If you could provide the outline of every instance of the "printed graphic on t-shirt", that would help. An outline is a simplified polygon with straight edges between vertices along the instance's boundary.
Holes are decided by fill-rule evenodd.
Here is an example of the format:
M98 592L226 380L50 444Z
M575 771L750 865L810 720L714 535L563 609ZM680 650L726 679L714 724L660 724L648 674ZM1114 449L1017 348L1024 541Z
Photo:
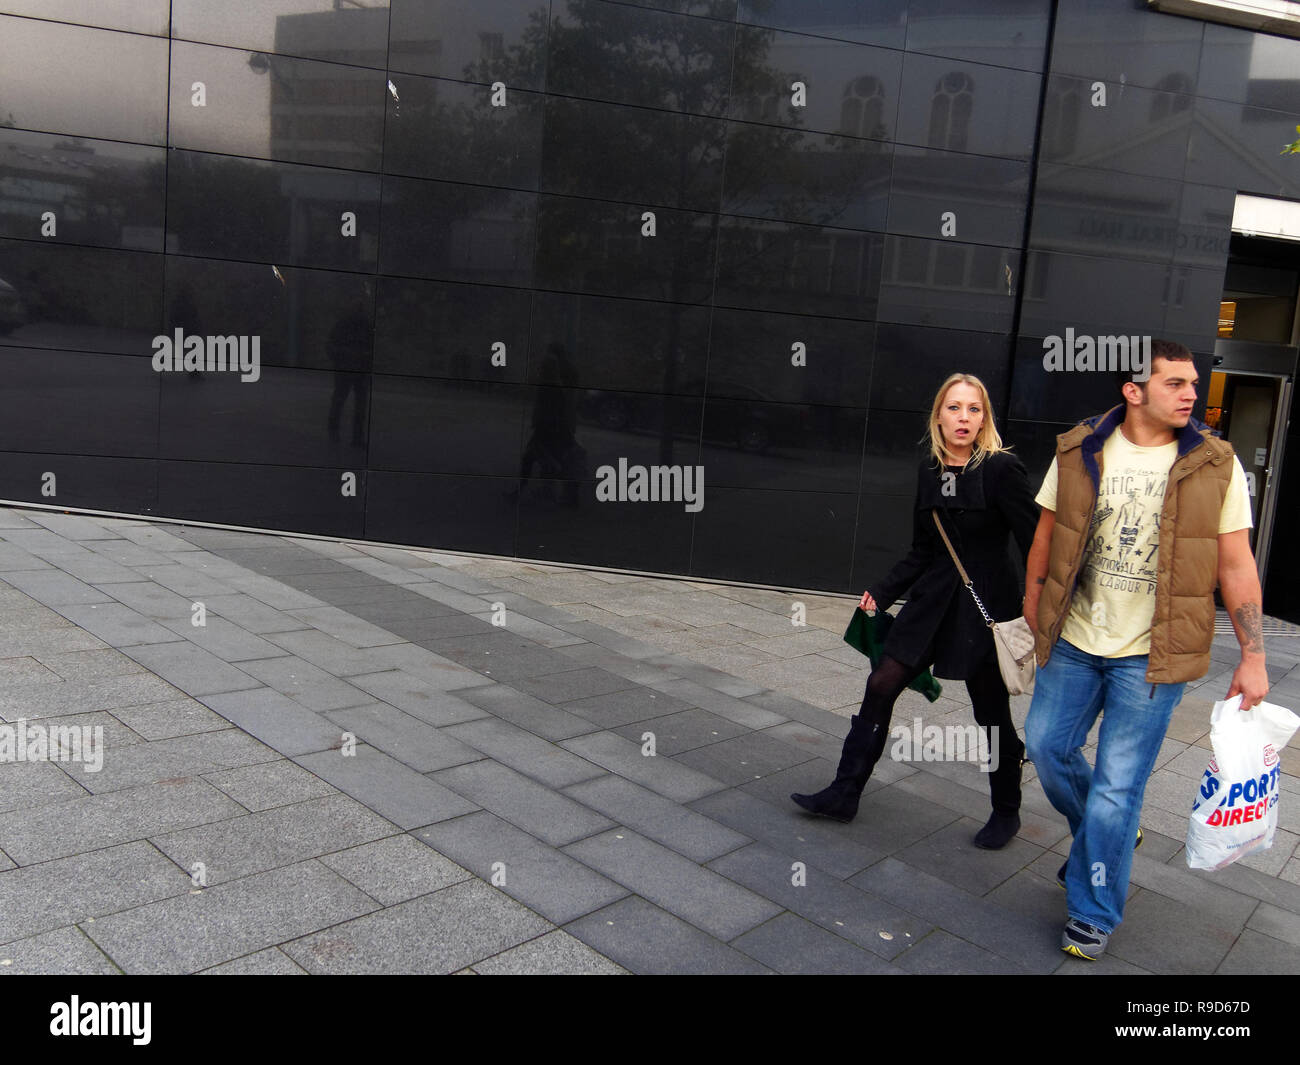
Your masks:
M1112 601L1122 602L1122 592L1137 598L1155 595L1160 517L1169 468L1159 469L1143 464L1130 466L1118 474L1103 476L1097 506L1090 530L1090 541L1078 584L1090 601L1096 600L1095 589L1105 589Z

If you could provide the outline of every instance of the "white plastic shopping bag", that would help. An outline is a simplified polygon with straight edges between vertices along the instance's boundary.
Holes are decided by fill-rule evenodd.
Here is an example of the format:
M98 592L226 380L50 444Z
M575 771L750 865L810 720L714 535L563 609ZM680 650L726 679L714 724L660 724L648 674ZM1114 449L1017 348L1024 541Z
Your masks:
M1262 702L1250 711L1242 711L1240 694L1231 700L1217 702L1213 708L1210 736L1214 754L1197 788L1186 840L1186 858L1189 868L1219 869L1248 854L1271 847L1277 825L1281 770L1280 753L1300 725L1300 718L1284 707Z

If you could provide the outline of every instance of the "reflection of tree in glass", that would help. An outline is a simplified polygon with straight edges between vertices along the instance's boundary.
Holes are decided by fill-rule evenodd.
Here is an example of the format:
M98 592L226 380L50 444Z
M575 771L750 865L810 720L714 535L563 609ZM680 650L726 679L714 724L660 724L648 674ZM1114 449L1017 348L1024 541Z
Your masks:
M564 145L565 166L571 174L600 173L602 196L636 207L629 217L593 227L586 209L573 205L585 223L564 231L565 247L537 251L602 270L598 288L608 294L632 293L678 303L705 302L709 295L699 284L699 257L715 255L719 185L726 160L725 210L772 220L762 235L729 259L729 269L745 272L772 255L772 243L793 243L807 225L833 225L862 193L865 157L877 148L845 149L858 143L801 130L803 110L792 105L793 82L811 80L803 72L778 70L769 60L776 33L751 27L738 27L733 49L728 27L683 17L652 17L630 24L626 7L590 0L569 0L548 24L544 8L533 13L519 42L465 67L464 78L479 83L530 84L527 77L545 68L583 71L583 96L600 102L654 108L622 128L615 142L584 123L585 107L552 97L547 110L547 142ZM443 113L452 132L446 150L472 152L487 140L499 146L529 142L528 118L517 108L460 107ZM659 210L657 241L671 241L672 254L649 259L631 223L643 208L701 211L667 220ZM674 397L681 353L678 316L672 315L661 392ZM671 461L674 400L665 400L660 445L661 461ZM723 120L733 96L758 103L729 127ZM629 32L629 24L651 27L646 33ZM627 246L625 256L611 255L608 248ZM725 31L726 47L716 47Z

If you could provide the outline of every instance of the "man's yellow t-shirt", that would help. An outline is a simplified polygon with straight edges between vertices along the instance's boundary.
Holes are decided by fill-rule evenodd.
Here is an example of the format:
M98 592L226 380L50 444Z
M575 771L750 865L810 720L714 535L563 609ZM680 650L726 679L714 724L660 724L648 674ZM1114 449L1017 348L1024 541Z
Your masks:
M1157 447L1141 447L1128 441L1121 426L1109 435L1102 449L1100 487L1085 554L1061 637L1086 653L1108 658L1148 654L1155 601L1160 517L1169 470L1177 456L1177 441ZM1241 462L1234 456L1232 474L1220 513L1219 534L1252 527L1251 506ZM1046 509L1056 511L1058 471L1055 457L1035 501Z

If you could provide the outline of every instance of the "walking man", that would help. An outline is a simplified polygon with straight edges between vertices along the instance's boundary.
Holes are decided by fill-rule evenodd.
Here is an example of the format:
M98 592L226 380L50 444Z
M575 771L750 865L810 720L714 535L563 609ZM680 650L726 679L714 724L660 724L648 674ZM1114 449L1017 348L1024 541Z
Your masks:
M1180 344L1155 339L1147 381L1123 375L1122 404L1058 437L1056 456L1036 498L1042 510L1027 564L1025 615L1036 635L1039 672L1025 730L1028 752L1051 804L1068 819L1074 843L1057 879L1067 891L1068 918L1061 948L1076 957L1097 959L1122 918L1145 787L1184 684L1207 674L1214 631L1214 588L1218 585L1242 649L1227 697L1241 693L1243 709L1255 706L1268 692L1262 632L1261 589L1249 541L1252 514L1243 471L1230 445L1191 417L1198 380L1190 352ZM1102 716L1094 771L1080 750L1100 712Z

